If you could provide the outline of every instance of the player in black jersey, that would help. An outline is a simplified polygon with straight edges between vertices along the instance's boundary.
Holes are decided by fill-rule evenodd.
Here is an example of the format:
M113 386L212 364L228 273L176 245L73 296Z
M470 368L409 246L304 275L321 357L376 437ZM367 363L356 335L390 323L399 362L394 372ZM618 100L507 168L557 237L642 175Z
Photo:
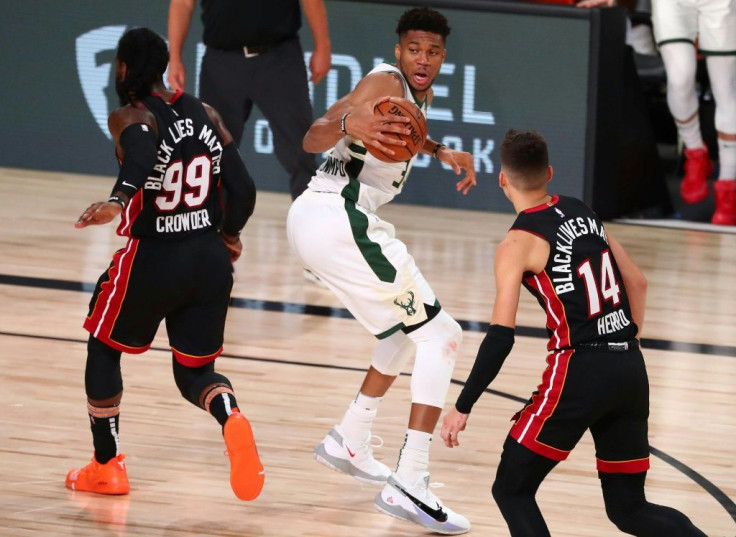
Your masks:
M255 187L218 112L185 93L167 90L162 81L169 57L165 41L151 30L140 28L127 31L120 39L115 60L116 89L122 106L111 113L108 122L121 168L109 201L92 203L81 215L75 227L104 224L122 215L117 234L129 237L126 246L116 252L109 268L98 281L84 326L90 332L85 377L85 383L94 448L92 463L67 473L67 488L104 494L128 494L129 482L118 440L119 405L122 397L121 352L141 353L148 349L162 320L166 320L175 381L183 397L212 415L221 424L231 463L231 485L237 497L250 501L259 495L265 478L249 422L239 411L230 381L214 370L214 360L222 351L224 325L233 282L232 265L242 253L240 233L255 205Z
M444 417L441 435L447 447L458 446L458 433L465 429L471 408L497 374L513 346L516 317L522 284L533 293L546 313L549 337L547 363L541 382L524 408L519 412L505 442L492 492L513 536L545 537L550 535L534 496L545 476L568 455L588 428L594 440L599 474L608 518L623 532L638 536L659 537L704 536L685 515L671 508L652 504L645 500L644 485L649 463L648 433L649 389L644 360L637 339L644 318L646 281L642 273L618 242L607 234L599 217L580 200L548 194L547 183L552 177L545 140L535 131L518 132L509 130L500 149L501 165L499 184L519 215L505 238L498 247L495 258L496 297L490 327L478 351L477 358L454 408Z

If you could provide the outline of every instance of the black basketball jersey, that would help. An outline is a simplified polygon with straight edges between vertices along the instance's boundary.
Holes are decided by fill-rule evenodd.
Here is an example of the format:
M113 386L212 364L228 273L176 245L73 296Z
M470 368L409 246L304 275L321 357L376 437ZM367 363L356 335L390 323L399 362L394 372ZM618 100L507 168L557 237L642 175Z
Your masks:
M528 209L519 214L511 229L530 232L546 240L550 246L550 253L544 270L537 274L525 274L523 284L537 299L547 315L548 350L572 348L581 343L592 342L621 342L635 339L638 330L632 319L629 302L622 278L610 248L602 222L596 214L580 200L562 196L552 196L551 203Z
M223 149L223 141L199 100L182 92L178 92L169 104L155 93L141 100L155 117L158 129L157 150L157 161L141 188L136 192L123 212L121 223L117 231L119 235L141 238L155 238L169 240L178 240L191 235L215 229L222 216L221 200L218 186L220 177L220 165Z

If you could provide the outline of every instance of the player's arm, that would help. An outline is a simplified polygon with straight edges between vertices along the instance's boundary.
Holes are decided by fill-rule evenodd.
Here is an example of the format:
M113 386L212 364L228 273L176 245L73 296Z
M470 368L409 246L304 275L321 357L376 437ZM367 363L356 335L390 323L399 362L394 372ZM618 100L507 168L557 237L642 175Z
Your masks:
M186 71L182 59L182 51L190 28L192 15L195 7L195 0L170 0L168 16L168 34L170 61L169 63L167 81L170 87L175 90L184 89L186 81Z
M441 436L447 447L459 446L458 434L466 428L468 418L473 406L497 375L510 352L514 343L515 321L520 297L521 283L525 272L538 272L542 270L544 253L550 251L543 240L525 232L512 230L497 248L494 265L496 288L496 296L490 325L485 337L478 350L475 362L454 407L444 417L441 432Z
M309 67L311 75L311 81L315 84L319 83L329 72L331 65L331 43L328 31L328 21L326 9L323 0L302 0L302 9L309 25L311 30L314 42L314 50L310 58Z
M246 167L231 134L225 126L221 117L215 109L205 104L205 109L210 119L214 124L223 141L223 152L220 165L222 182L225 191L224 196L224 216L220 232L222 238L230 253L231 261L236 261L242 253L241 231L254 211L256 196L255 184Z
M609 234L607 234L608 242L622 277L629 301L632 317L638 328L637 338L641 332L644 320L647 288L648 284L645 276L641 270L618 241Z
M402 116L391 116L391 122L385 116L374 116L373 109L377 104L389 100L390 96L403 97L403 84L397 75L390 73L374 73L363 78L352 91L333 104L324 115L316 120L307 132L303 140L303 150L312 153L321 153L331 148L344 136L348 135L389 154L393 154L390 150L391 145L406 145L404 141L387 135L387 133L411 134L404 124L410 122L409 118Z
M449 148L442 143L427 137L421 151L439 160L445 164L450 166L456 175L460 175L464 169L467 173L461 180L456 183L456 190L464 195L466 195L470 189L477 184L475 168L473 155L469 152L453 150ZM433 99L434 91L430 88L427 95L427 101L429 107Z
M82 213L75 224L77 228L108 223L123 211L132 197L143 185L156 161L157 155L157 140L155 119L148 109L128 105L113 111L108 120L108 126L116 147L116 152L121 162L119 173L107 202L94 202Z

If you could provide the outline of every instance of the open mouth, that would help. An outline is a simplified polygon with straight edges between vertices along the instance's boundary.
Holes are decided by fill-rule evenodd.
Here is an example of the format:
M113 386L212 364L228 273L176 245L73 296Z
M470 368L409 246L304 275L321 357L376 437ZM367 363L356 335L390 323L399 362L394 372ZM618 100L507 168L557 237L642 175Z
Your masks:
M429 82L429 76L425 73L414 73L412 78L418 86L422 86Z

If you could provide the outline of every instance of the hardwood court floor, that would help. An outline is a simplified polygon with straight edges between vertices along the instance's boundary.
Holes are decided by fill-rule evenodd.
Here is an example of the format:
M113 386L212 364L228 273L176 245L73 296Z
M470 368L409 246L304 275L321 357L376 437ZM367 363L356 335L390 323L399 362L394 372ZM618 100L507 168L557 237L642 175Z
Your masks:
M236 266L236 281L226 334L226 351L216 364L234 383L241 407L251 419L267 474L265 490L254 503L240 503L230 491L224 446L215 421L181 399L173 381L163 326L149 353L123 356L124 393L121 418L121 441L133 487L129 497L105 497L66 491L63 482L67 469L85 464L92 454L83 383L86 332L80 327L94 283L122 242L111 225L76 231L72 224L89 202L107 197L113 179L0 168L0 496L0 536L110 536L425 536L422 528L378 514L371 503L378 490L326 469L312 461L312 448L339 419L358 388L374 341L327 291L306 282L284 236L288 196L262 192L245 234L246 253ZM734 446L736 442L736 235L608 224L608 231L616 235L646 271L650 284L644 343L652 390L650 432L653 451L647 498L685 511L710 537L736 536L736 479ZM382 209L381 216L394 223L445 307L466 329L448 400L453 402L470 368L489 316L495 288L491 274L493 251L514 217L510 215L394 205ZM433 490L448 504L474 523L470 535L509 535L489 492L509 419L539 382L544 362L543 314L536 303L524 293L518 319L517 344L498 378L477 405L458 449L448 450L436 438L431 455ZM596 476L592 443L587 434L568 460L555 468L537 495L553 536L621 536L606 519ZM403 438L410 399L408 376L401 376L384 401L373 431L385 441L375 455L393 467ZM447 195L455 195L449 176Z

